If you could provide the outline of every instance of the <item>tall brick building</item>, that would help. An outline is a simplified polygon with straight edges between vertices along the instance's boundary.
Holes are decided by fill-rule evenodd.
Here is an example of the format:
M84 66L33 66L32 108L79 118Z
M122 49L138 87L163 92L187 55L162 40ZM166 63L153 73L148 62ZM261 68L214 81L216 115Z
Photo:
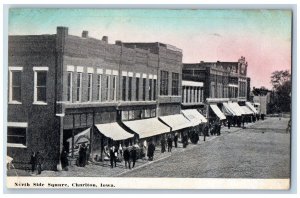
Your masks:
M200 82L204 84L204 100L208 107L212 104L212 110L216 110L222 113L221 110L223 106L223 103L233 102L237 102L243 106L248 99L249 101L250 80L247 76L247 69L248 65L245 59L245 57L241 57L237 62L202 62L198 63L184 64L183 69L183 81L187 80L196 82ZM213 116L208 110L205 116L210 117ZM209 110L209 108L206 109ZM217 110L220 109L220 111Z
M9 79L8 128L8 155L14 158L15 164L29 162L31 151L38 151L44 156L46 169L56 169L63 147L70 147L71 143L74 150L74 136L79 135L83 131L87 131L86 137L93 142L92 146L95 151L103 149L103 134L109 136L110 134L93 133L98 130L105 132L106 127L116 126L124 136L130 137L130 130L134 130L135 120L152 120L147 124L154 124L158 122L158 117L180 114L181 106L182 54L181 50L173 46L157 42L153 43L125 43L118 41L113 44L108 43L108 37L103 36L102 40L90 38L87 31L83 31L82 37L69 35L67 27L58 27L55 35L39 35L9 36L9 57L8 61ZM171 129L166 126L164 133ZM104 125L111 123L115 125Z

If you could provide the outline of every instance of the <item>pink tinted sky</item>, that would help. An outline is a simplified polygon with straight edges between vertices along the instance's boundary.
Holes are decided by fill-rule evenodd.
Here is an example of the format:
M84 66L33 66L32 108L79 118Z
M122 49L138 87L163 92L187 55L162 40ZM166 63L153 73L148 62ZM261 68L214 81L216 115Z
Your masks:
M237 61L239 57L245 56L248 63L248 76L251 77L251 86L259 87L264 86L271 89L270 79L271 73L276 70L291 70L291 12L287 10L162 10L148 10L135 9L111 10L89 9L11 9L9 15L9 34L48 34L55 33L57 26L65 26L69 27L69 33L75 35L80 35L83 30L88 30L90 36L101 39L103 35L109 36L109 42L114 43L115 40L121 40L127 42L161 42L173 45L183 50L183 63L191 63L203 61Z

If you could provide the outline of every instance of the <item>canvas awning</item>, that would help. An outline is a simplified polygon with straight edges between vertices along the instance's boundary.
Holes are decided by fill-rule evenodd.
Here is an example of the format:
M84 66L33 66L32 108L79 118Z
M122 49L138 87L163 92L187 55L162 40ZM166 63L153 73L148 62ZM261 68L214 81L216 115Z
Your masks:
M247 102L245 103L247 107L249 107L256 115L258 113L256 109L250 102Z
M102 124L98 124L94 125L96 126L100 133L109 138L115 141L124 140L131 138L135 135L128 132L119 125L118 123L114 122L113 123Z
M218 107L217 105L210 105L210 106L213 111L220 119L221 120L227 119L226 118L225 116Z
M245 113L247 115L251 115L255 113L246 106L241 106L241 107Z
M237 102L233 102L232 105L233 106L235 107L236 111L238 111L241 115L246 114L239 104Z
M207 120L200 112L195 109L188 109L186 110L182 110L183 115L189 120L193 123L193 126L196 126L202 123L206 123L207 121Z
M241 108L237 107L234 103L228 103L228 105L233 112L234 112L234 116L241 116L242 114L240 110L239 109Z
M190 127L194 126L193 123L186 118L181 114L177 114L173 115L163 116L159 117L159 118L162 122L171 127L172 131L180 130L181 129Z
M74 144L76 144L85 143L90 141L90 128L87 129L81 132L74 136ZM72 143L72 137L68 139L67 138L67 143L68 141L71 148Z
M124 121L123 123L129 128L133 131L138 134L140 139L155 136L161 134L170 132L170 127L167 126L161 122L156 118L151 118L147 119L138 120L130 121Z
M238 115L232 108L228 103L223 103L223 105L222 109L223 113L227 116L237 116Z

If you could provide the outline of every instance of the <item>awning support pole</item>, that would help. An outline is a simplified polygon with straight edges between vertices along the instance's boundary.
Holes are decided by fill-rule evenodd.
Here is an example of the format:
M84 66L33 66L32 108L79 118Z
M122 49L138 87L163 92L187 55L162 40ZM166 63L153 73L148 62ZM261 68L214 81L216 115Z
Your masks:
M92 159L93 162L93 148L92 150L93 142L93 134L95 122L95 111L93 111L93 121L92 126L90 130L90 149L89 147L90 151L90 156Z
M73 123L72 136L72 159L74 156L74 137L75 123L75 119L74 114L72 114L73 116Z

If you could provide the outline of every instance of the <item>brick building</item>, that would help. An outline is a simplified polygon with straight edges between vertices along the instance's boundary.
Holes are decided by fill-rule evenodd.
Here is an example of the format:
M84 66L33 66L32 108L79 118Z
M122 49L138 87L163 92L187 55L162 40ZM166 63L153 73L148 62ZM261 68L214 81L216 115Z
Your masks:
M91 152L98 153L109 140L121 140L132 138L132 132L136 132L135 138L145 138L168 132L174 128L172 121L165 118L174 115L174 122L185 122L184 118L180 117L181 103L182 59L182 51L176 47L158 42L152 43L126 43L118 41L113 44L108 43L108 36L103 36L102 40L88 37L88 31L83 31L82 37L69 35L67 27L58 27L55 35L35 35L9 36L8 62L9 76L8 129L7 135L8 139L8 155L14 158L15 164L29 163L31 151L39 151L45 159L45 168L55 170L60 159L60 155L63 148L72 148L72 155L75 149L76 138L85 138L90 141ZM141 123L144 127L157 125L156 131L141 131L145 134L138 133ZM111 129L115 129L113 133L109 133ZM163 125L160 121L166 120Z
M237 62L204 62L196 63L184 64L183 69L183 81L189 81L200 82L204 84L203 93L203 101L208 105L202 109L204 113L206 107L206 115L209 118L217 116L221 119L225 118L222 111L223 103L230 103L235 102L245 106L245 102L248 100L250 87L250 78L247 77L247 63L245 57L241 57Z

